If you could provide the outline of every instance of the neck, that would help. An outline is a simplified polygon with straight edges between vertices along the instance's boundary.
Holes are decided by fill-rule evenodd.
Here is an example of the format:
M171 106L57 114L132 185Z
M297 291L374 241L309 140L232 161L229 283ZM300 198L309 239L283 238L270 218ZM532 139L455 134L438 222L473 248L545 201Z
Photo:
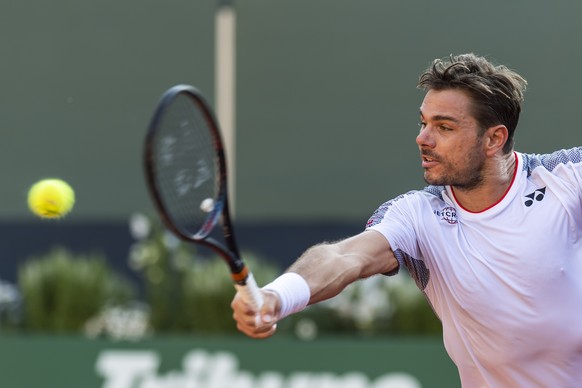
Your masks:
M483 182L477 187L469 189L465 189L457 187L451 187L456 200L464 209L475 213L484 211L492 207L500 201L508 191L515 176L517 162L515 152L494 157L489 165L485 170Z

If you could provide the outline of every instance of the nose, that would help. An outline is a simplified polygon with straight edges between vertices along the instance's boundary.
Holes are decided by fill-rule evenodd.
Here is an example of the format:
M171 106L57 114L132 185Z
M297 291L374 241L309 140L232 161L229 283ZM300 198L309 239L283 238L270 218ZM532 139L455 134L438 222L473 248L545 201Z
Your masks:
M416 142L419 147L434 147L435 145L434 139L433 137L429 126L425 126L421 128L419 133L416 138Z

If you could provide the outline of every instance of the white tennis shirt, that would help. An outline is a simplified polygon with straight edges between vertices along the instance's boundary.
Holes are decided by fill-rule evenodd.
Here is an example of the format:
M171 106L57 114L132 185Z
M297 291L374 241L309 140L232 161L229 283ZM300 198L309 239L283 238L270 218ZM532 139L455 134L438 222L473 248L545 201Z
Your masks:
M412 191L383 204L370 218L367 228L381 233L387 238L401 265L406 267L441 319L446 350L458 368L463 387L582 387L582 147L543 155L515 153L517 164L514 179L505 196L491 208L478 213L467 211L457 202L450 187L430 186L420 191Z

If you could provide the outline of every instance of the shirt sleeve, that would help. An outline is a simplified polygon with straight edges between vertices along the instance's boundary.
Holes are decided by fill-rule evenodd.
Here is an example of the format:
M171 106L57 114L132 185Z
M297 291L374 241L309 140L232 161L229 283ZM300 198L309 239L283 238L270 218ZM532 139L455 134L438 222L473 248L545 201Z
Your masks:
M540 155L527 154L528 160L528 167L530 174L538 167L542 166L553 174L568 182L572 185L577 188L579 196L582 199L582 146L569 149L563 149L550 154Z
M417 191L411 191L384 203L374 212L368 221L366 228L368 230L374 230L381 233L388 241L400 265L406 267L411 274L426 267L421 263L422 259L418 245L416 223L417 217L414 204ZM398 273L398 269L387 274L392 275ZM418 286L425 286L422 281Z

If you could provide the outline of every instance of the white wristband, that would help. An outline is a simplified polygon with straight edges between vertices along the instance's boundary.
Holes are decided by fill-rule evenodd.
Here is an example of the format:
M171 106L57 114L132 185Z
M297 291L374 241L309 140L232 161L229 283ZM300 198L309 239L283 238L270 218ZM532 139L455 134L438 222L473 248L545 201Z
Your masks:
M289 272L280 276L269 284L263 287L263 290L267 290L275 292L279 296L281 304L280 307L279 320L291 314L301 311L308 305L311 294L309 286L303 277L302 277L296 273Z

